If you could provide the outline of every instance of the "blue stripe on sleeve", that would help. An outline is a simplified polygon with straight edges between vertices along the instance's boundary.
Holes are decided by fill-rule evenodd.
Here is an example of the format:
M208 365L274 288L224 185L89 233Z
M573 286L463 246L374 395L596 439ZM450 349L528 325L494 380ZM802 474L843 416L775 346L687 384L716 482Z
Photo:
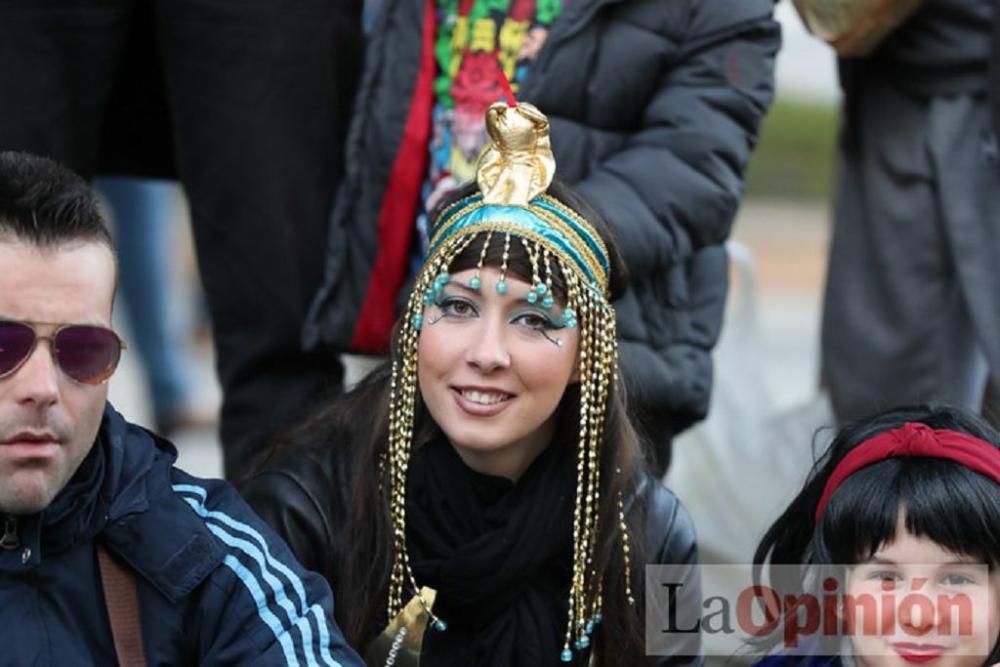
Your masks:
M292 570L272 554L264 537L250 525L239 521L220 511L208 510L204 503L208 494L202 487L186 484L173 485L174 492L195 494L197 498L184 497L185 501L202 517L214 521L206 523L210 530L229 546L239 549L258 564L265 579L275 593L275 599L288 615L290 620L302 633L304 643L303 650L310 666L315 665L315 658L305 649L314 645L309 618L310 614L315 617L319 636L319 654L323 662L330 667L341 667L330 652L330 636L327 619L321 605L315 604L307 607L307 598L301 578ZM299 608L297 616L293 605L284 594L284 585L270 572L272 568L285 576L295 591L299 601ZM224 530L223 526L238 531L251 540L259 547L239 538Z
M252 573L232 554L226 554L223 563L232 570L248 590L256 605L258 614L263 622L271 629L281 646L286 662L290 666L298 667L299 663L296 657L296 651L289 635L285 632L281 623L268 607L266 597L257 580L256 576Z

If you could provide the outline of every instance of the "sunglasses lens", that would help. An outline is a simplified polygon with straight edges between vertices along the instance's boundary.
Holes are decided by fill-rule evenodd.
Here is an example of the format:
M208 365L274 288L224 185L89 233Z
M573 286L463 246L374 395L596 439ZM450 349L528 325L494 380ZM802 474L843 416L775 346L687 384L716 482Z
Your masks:
M31 352L35 338L33 330L27 325L16 322L0 322L0 377L4 376L17 368Z
M120 358L121 344L117 336L111 331L102 327L88 326L68 326L59 330L55 340L55 349L59 366L69 376L79 382L87 384L99 384L108 378L114 371Z

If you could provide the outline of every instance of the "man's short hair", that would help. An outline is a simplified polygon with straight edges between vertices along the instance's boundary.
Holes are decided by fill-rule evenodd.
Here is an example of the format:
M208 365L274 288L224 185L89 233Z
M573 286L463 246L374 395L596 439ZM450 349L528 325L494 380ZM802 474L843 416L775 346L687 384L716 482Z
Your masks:
M104 244L114 253L114 243L100 211L97 197L86 181L74 172L52 160L21 152L0 152L0 239L7 237L42 248L53 248L70 243L93 242Z

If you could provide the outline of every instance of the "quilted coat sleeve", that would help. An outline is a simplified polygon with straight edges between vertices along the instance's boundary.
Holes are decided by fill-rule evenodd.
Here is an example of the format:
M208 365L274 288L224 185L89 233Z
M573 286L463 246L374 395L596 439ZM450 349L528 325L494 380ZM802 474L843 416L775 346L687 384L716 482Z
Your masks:
M743 175L763 117L773 96L773 62L780 45L780 28L773 18L772 0L703 0L695 2L663 4L689 6L686 16L672 15L664 37L673 47L665 71L658 72L659 79L634 128L619 149L603 157L575 187L599 208L606 202L614 202L617 237L631 270L639 271L660 263L648 255L658 251L646 244L651 238L650 224L664 229L674 245L666 251L676 259L686 257L694 249L726 240L742 193ZM673 23L682 17L687 21L682 27Z
M773 18L773 0L680 0L672 1L610 0L592 15L589 27L561 38L554 30L552 56L540 66L539 80L531 92L552 119L553 145L562 176L607 218L630 275L629 289L617 303L623 371L645 435L661 443L707 413L712 377L710 352L719 337L727 287L727 259L724 247L742 194L743 176L763 118L773 96L773 63L780 44L780 28Z

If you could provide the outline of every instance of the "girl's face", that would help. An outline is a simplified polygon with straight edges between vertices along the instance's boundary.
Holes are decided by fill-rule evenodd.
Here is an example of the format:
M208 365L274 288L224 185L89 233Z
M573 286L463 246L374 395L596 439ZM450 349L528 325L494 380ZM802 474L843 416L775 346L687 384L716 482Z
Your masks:
M422 399L435 422L440 426L465 463L479 472L516 479L553 438L557 408L568 385L577 378L578 331L561 327L562 306L557 302L550 310L543 307L541 297L533 304L526 300L531 285L507 274L505 294L498 294L496 287L500 273L485 266L480 273L480 287L474 290L470 285L475 269L454 273L435 304L425 307L418 342L418 378Z
M848 573L844 612L850 626L849 633L856 658L864 667L910 667L915 664L926 664L936 667L981 667L997 641L1000 630L1000 615L997 578L973 557L949 552L928 538L914 536L905 529L905 515L901 512L897 524L895 540L881 546L871 558L857 565ZM871 610L865 610L866 602L871 604Z

